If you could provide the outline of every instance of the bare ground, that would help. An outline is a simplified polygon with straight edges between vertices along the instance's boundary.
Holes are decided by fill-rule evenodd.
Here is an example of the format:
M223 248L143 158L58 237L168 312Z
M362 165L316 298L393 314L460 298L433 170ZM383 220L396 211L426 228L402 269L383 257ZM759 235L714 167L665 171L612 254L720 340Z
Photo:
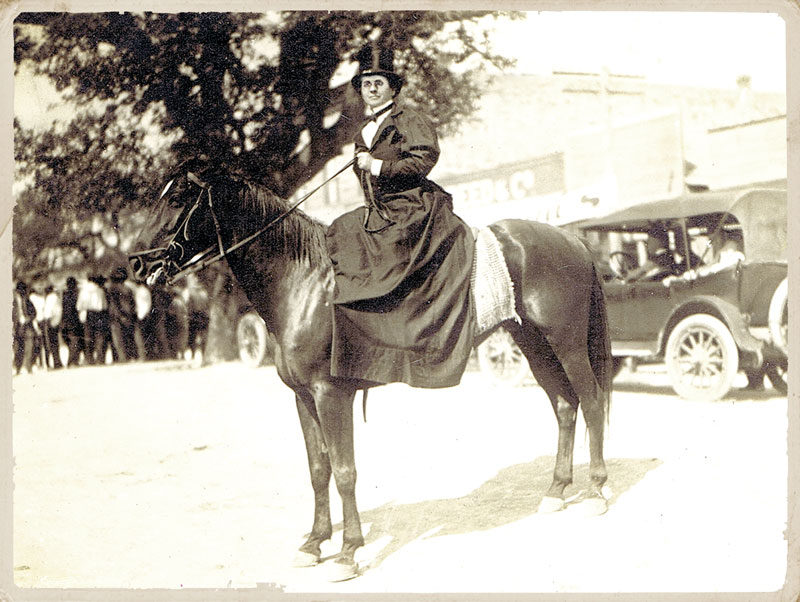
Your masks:
M583 517L578 503L549 516L535 510L551 479L557 436L556 421L541 388L500 386L478 372L467 372L460 387L428 392L394 384L371 392L366 424L357 399L356 440L358 495L367 545L356 554L363 573L356 580L329 584L325 564L307 569L291 568L292 557L312 524L312 493L293 396L269 367L253 369L234 363L200 368L185 362L79 368L14 377L14 580L20 588L260 588L290 592L486 592L767 591L781 588L786 570L786 400L769 391L754 394L736 391L726 400L714 403L687 402L673 395L661 370L622 374L617 383L606 450L609 473L610 511L601 517ZM581 421L575 452L576 480L567 493L574 496L587 484L588 451ZM324 557L335 555L341 542L340 505L333 487L334 539L323 548Z

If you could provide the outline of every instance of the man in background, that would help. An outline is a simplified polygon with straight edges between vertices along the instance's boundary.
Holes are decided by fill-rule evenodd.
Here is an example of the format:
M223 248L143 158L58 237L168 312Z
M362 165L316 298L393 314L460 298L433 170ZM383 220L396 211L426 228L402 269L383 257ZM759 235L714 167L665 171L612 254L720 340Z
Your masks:
M68 349L67 367L79 365L80 354L84 349L84 331L77 307L77 302L79 293L78 289L77 280L71 276L66 280L66 289L63 293L62 298L62 309L61 332Z
M33 321L33 337L32 358L33 364L38 364L40 368L47 368L47 359L44 334L45 332L45 318L44 313L45 297L43 293L43 289L41 283L34 283L29 292L29 298L35 309L35 317Z
M36 315L35 307L29 298L27 284L22 281L18 281L14 291L12 308L14 365L16 374L20 374L23 365L28 373L32 373L32 365L34 338L34 322Z
M116 359L121 362L126 362L137 357L134 332L137 319L135 298L132 289L124 284L127 279L127 273L124 267L117 267L112 272L110 277L111 283L107 292L109 325L113 346L116 351Z
M62 303L61 296L57 293L52 285L48 284L45 289L44 308L44 330L45 360L49 368L49 357L52 356L52 364L54 369L59 369L63 367L60 356L60 347L59 336L62 318Z
M80 288L77 303L77 307L81 320L84 324L84 335L85 355L88 363L92 365L97 363L101 364L105 363L107 347L110 337L108 331L108 307L105 289L103 288L106 278L99 275L92 275Z

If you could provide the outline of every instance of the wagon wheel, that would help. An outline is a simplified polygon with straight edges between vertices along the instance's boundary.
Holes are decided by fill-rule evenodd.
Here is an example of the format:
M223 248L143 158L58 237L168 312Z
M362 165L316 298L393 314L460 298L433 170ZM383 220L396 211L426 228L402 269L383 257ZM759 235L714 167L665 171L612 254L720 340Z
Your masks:
M665 359L671 383L677 394L686 399L702 401L712 401L724 397L730 389L738 370L738 350L730 331L719 319L707 314L694 314L680 321L670 335L667 343Z
M782 360L776 361L771 360L766 362L765 367L766 375L775 389L782 395L788 395L788 358L783 358Z
M775 291L771 300L768 313L768 323L771 337L774 345L784 353L788 355L788 278L785 278L778 286Z
M267 347L267 334L265 325L261 317L255 312L251 311L243 315L238 322L236 332L236 338L239 352L239 356L242 362L249 366L257 367L262 363L266 355Z
M531 373L526 359L508 332L501 328L492 333L477 349L479 365L482 372L489 374L495 379L506 384L519 385Z
M627 252L619 250L616 250L609 253L609 266L615 275L620 279L625 279L630 271L637 267L637 260L633 255Z

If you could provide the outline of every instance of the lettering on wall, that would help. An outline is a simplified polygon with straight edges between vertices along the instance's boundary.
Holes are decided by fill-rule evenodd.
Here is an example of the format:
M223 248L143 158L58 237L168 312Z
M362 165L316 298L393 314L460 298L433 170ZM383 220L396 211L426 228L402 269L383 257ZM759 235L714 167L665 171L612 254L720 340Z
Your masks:
M466 175L436 178L438 182L453 196L457 207L466 208L526 199L564 191L564 162L562 153L554 153L524 162L500 166L496 168Z

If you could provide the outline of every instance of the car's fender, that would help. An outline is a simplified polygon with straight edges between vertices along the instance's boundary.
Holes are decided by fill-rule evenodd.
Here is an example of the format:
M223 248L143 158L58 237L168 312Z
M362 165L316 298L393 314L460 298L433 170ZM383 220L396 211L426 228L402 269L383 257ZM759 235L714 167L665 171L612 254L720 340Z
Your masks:
M659 350L663 354L666 341L676 324L689 315L701 313L710 314L721 320L729 329L740 352L742 367L757 367L762 365L764 342L751 334L746 320L736 305L714 296L708 295L699 295L689 298L674 308L659 336Z

